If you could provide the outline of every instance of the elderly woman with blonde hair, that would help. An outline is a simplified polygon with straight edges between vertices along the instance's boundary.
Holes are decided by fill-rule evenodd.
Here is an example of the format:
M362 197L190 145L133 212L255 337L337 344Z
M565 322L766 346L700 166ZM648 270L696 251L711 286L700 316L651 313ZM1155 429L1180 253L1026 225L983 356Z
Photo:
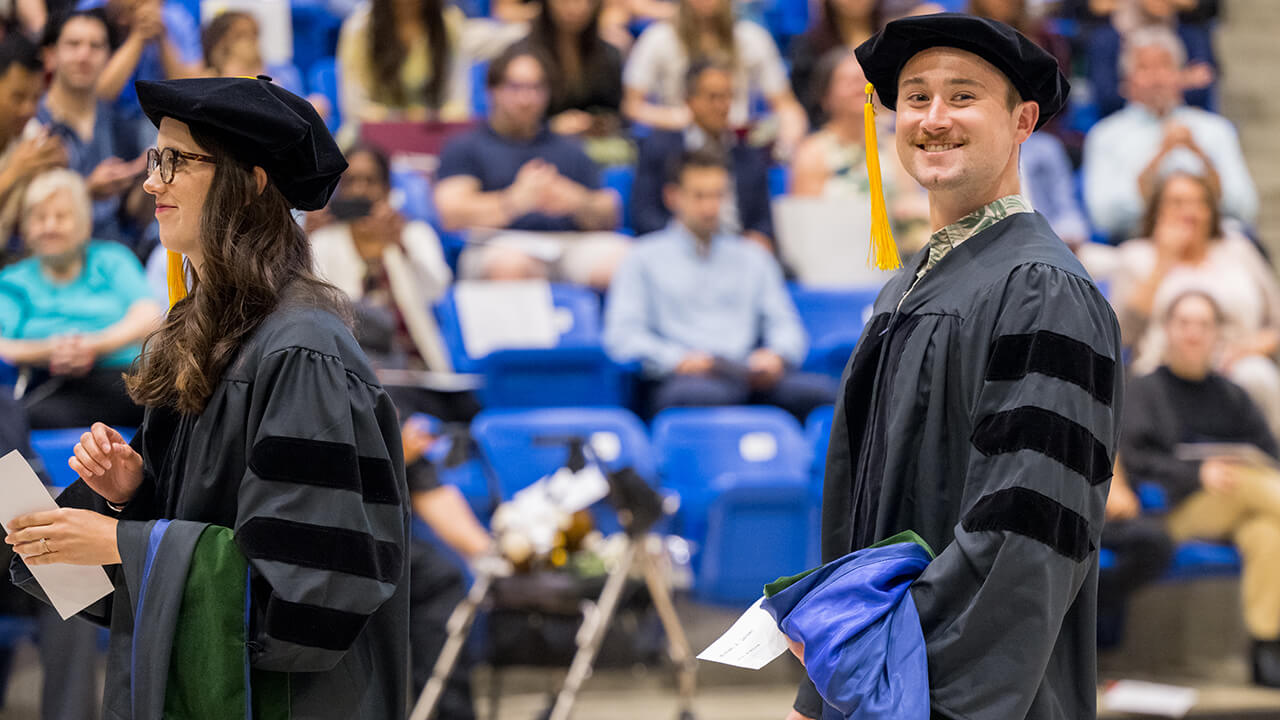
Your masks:
M109 414L121 425L137 426L143 411L128 399L121 374L138 354L141 340L158 326L163 311L151 298L141 265L129 250L115 243L92 241L91 201L83 179L71 170L56 169L37 176L28 186L22 202L21 232L30 257L0 270L0 360L29 370L23 401L33 428L81 426Z

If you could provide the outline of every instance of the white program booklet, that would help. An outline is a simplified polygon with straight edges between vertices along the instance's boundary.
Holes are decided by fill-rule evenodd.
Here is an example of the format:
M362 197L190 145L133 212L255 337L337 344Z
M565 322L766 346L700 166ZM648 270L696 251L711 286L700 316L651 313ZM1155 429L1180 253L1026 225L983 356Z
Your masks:
M52 564L29 567L32 573L58 613L64 620L81 611L113 591L113 587L102 566ZM0 458L0 522L8 533L11 520L30 513L58 509L57 504L25 459L15 450Z
M1198 701L1198 693L1195 689L1133 680L1120 680L1110 685L1102 694L1102 707L1113 712L1135 713L1175 718L1185 717Z
M704 650L696 658L753 670L758 670L789 650L787 638L778 628L772 616L761 607L765 598L761 597L719 638Z

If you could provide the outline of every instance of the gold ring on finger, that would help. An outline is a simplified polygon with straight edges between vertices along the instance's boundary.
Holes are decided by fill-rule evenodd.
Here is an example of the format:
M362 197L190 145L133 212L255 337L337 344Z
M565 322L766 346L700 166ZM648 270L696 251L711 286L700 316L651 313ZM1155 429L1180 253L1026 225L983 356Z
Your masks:
M53 552L50 547L48 542L48 538L41 538L43 554L50 554Z

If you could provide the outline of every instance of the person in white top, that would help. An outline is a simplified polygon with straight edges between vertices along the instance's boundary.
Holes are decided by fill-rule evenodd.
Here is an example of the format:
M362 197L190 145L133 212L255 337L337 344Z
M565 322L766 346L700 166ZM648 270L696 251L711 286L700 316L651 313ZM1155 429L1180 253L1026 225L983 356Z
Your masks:
M806 133L808 122L804 111L792 92L786 70L773 39L763 27L745 20L734 20L733 0L680 0L675 20L652 23L637 39L623 72L624 97L622 113L634 122L664 130L680 130L690 125L684 82L691 59L701 57L733 67L735 95L730 115L730 124L735 127L745 127L752 121L751 102L753 97L763 97L778 118L777 141L781 154L789 155Z

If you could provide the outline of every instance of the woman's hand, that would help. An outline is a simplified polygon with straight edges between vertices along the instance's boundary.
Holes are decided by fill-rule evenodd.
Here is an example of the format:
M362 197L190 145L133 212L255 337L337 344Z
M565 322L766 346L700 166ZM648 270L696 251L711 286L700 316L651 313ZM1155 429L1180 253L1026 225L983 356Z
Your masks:
M70 508L60 508L56 510L33 513L15 518L10 524L10 531L5 540L28 566L44 565L58 563L77 565L108 565L121 563L116 537L117 520L89 510Z
M74 456L68 462L69 466L98 494L109 502L118 505L126 504L133 497L143 480L143 462L141 456L128 445L120 433L102 423L96 423L81 438L74 448Z

